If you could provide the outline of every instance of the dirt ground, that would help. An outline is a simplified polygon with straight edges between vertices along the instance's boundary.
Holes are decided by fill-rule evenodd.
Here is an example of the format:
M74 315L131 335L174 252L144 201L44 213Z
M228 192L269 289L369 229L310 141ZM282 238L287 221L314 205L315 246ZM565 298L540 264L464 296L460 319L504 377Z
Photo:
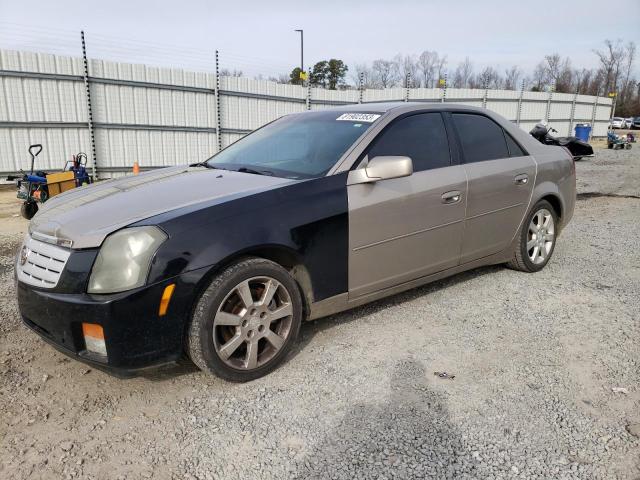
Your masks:
M188 365L123 381L64 357L20 324L13 282L13 256L26 228L12 191L0 191L0 478L188 479L283 478L613 478L640 479L640 206L640 144L630 151L596 150L596 157L577 162L579 196L573 220L560 237L551 263L539 274L523 274L498 266L478 269L350 311L303 325L300 343L286 363L271 375L247 384L232 384L207 376ZM434 371L448 371L454 380L437 378Z
M3 235L17 234L26 232L27 226L27 221L20 216L20 209L21 203L16 197L16 193L14 187L7 185L2 185L0 188L0 234Z

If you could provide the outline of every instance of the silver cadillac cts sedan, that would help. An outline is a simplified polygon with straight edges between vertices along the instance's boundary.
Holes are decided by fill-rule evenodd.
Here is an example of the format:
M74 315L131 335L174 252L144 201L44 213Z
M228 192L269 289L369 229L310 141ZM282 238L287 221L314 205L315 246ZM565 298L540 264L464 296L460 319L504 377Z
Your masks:
M572 217L575 200L575 168L571 155L561 147L542 145L508 120L487 110L459 105L404 102L356 105L284 116L231 145L208 160L153 171L69 191L48 201L32 220L16 263L17 293L23 322L52 345L78 360L121 375L181 360L185 352L200 369L233 381L247 381L269 373L282 362L296 340L302 321L334 314L468 269L500 263L524 272L538 272L549 262L559 235Z

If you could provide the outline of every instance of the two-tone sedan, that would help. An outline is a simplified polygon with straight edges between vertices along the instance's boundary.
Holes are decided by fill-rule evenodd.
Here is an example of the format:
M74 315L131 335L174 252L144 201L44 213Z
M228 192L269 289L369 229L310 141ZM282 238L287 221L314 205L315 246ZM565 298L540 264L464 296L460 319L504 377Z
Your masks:
M244 137L205 162L167 168L74 190L50 199L32 220L16 263L19 308L26 325L62 351L78 359L121 374L180 360L185 352L198 367L229 380L246 381L265 375L281 363L296 341L302 321L326 316L478 266L503 263L527 273L542 270L552 255L559 234L572 217L575 199L575 163L564 148L542 145L511 122L488 110L449 104L389 103L357 105L285 116Z

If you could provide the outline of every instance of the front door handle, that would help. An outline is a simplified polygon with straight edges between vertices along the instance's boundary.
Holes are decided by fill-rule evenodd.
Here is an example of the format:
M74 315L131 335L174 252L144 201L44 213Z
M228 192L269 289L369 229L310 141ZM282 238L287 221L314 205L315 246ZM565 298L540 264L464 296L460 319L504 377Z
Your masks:
M528 183L528 180L529 178L527 174L520 174L516 176L514 180L517 185L524 185Z
M461 192L459 191L451 191L449 192L443 193L441 197L442 199L442 203L449 204L451 204L459 202L461 198Z

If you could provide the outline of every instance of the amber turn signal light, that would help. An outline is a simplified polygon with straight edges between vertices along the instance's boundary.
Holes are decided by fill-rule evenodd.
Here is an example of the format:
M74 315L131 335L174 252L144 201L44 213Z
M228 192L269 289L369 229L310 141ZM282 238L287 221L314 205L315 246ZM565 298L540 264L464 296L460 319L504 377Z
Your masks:
M106 356L107 354L103 328L101 325L88 323L82 323L82 330L87 351Z
M166 315L170 300L172 296L175 289L175 284L171 284L166 286L163 292L160 303L159 308L159 316L163 316Z

